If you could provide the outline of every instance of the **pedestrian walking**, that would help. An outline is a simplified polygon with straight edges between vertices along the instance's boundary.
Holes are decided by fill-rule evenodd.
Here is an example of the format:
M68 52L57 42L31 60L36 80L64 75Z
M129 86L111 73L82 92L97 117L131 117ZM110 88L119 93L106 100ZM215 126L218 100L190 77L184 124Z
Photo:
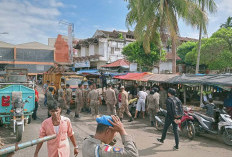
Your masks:
M79 84L77 90L76 88L75 96L76 94L75 105L75 118L80 118L80 112L83 106L83 85L81 84Z
M105 93L105 100L106 102L108 115L116 115L116 105L117 101L115 92L112 88L112 85L110 84L108 84L108 88Z
M53 94L52 95L53 88L49 88L47 94L47 107L51 106L51 104L52 106L55 100ZM50 114L48 110L48 118L52 116Z
M92 84L91 86L90 84L91 91L89 92L87 98L88 96L88 103L90 104L91 112L91 113L95 120L96 117L98 117L99 113L99 106L101 103L101 98L99 93L97 89L96 88L96 84Z
M147 97L146 100L148 108L149 117L150 117L151 126L153 127L155 123L155 116L159 109L159 97L158 88L153 88L153 89Z
M64 91L66 91L65 95L66 101L66 106L67 112L65 113L69 115L71 111L70 108L71 103L72 99L72 89L71 89L69 84L66 84L66 90Z
M85 112L90 113L90 109L88 101L88 95L90 91L90 89L88 89L88 83L86 82L84 83L83 96L83 106L82 111Z
M134 120L130 112L129 113L128 104L128 94L125 90L125 87L123 86L121 86L121 104L119 114L120 119L122 122L124 112L127 114L129 118L130 118L128 122L132 122Z
M75 138L71 123L69 118L61 116L61 107L59 103L55 102L48 108L48 109L51 115L51 117L43 121L41 126L40 131L39 137L41 138L47 136L55 134L57 134L56 138L51 140L47 142L47 145L48 157L69 157L70 155L70 149L68 137L72 143L74 147L74 154L75 156L79 153ZM34 155L34 157L38 157L39 152L43 144L43 142L38 144L37 143L36 149Z
M46 81L48 82L43 85L44 101L44 106L47 106L47 96L48 86L50 85L50 81L48 80Z
M96 119L97 123L97 127L96 132L94 136L90 136L84 140L82 153L83 157L138 157L139 155L135 143L132 139L132 138L126 131L121 121L120 121L119 117L113 115L111 116L103 116ZM116 134L118 132L121 136L122 142L124 146L123 148L117 147L116 147L109 145L112 141Z
M57 91L55 90L57 90L56 87L52 81L51 83L48 87L48 88L52 88L52 95L54 96L55 95Z
M176 96L175 98L176 92L176 90L172 88L169 88L168 91L168 97L166 103L167 112L167 116L165 118L165 122L163 131L161 139L157 139L159 142L164 143L164 139L165 141L167 131L170 125L172 124L175 140L175 147L174 145L173 150L178 150L179 148L179 141L178 126L179 122L180 124L181 114L183 114L183 111L181 102ZM182 113L180 113L181 111Z
M138 101L136 106L136 110L134 118L137 118L138 111L141 111L142 109L142 115L144 119L145 117L145 110L146 112L145 103L147 95L147 93L143 91L145 89L142 87L140 87L140 92L139 90L138 94L137 98L138 96Z
M38 102L39 102L39 95L36 84L34 87L35 93L35 106L32 116L32 117L35 121L37 118Z
M166 104L167 96L167 92L161 84L160 86L160 92L159 90L160 98L160 108L166 109Z
M62 105L60 106L64 109L67 109L66 105L65 92L65 84L61 84L61 87L58 91L58 102Z

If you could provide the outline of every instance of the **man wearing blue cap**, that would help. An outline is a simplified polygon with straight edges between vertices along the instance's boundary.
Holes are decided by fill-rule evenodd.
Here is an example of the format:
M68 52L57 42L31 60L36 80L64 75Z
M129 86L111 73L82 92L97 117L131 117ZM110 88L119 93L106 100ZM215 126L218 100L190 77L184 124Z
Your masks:
M83 157L123 157L121 156L137 157L139 156L138 151L135 144L132 139L131 136L129 136L125 130L123 125L119 118L119 117L113 115L111 116L103 116L96 119L97 123L98 123L95 136L91 136L85 139L83 143L83 147L82 152ZM113 140L117 132L121 135L122 141L124 148L112 147L114 146L109 145Z

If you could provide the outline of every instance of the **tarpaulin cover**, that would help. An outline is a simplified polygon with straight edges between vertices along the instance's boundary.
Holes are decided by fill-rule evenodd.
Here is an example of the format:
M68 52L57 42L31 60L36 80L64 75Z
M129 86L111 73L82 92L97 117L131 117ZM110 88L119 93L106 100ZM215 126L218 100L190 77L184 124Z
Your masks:
M213 85L217 85L228 86L232 87L232 75L230 74L211 75L188 75L182 74L184 75L178 76L173 78L168 81L170 83L191 84L198 84Z
M125 75L121 76L116 76L113 78L117 79L130 80L134 80L138 81L144 77L144 76L149 75L152 73L146 72L142 73L129 73Z

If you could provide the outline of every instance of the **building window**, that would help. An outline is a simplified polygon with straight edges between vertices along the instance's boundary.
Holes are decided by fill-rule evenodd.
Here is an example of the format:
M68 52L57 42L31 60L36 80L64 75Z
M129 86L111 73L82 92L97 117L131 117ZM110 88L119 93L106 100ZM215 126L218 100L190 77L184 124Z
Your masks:
M120 51L120 48L115 48L115 51Z
M44 71L44 65L37 65L36 68L38 71Z
M111 47L111 54L114 54L115 49L113 48L115 47Z

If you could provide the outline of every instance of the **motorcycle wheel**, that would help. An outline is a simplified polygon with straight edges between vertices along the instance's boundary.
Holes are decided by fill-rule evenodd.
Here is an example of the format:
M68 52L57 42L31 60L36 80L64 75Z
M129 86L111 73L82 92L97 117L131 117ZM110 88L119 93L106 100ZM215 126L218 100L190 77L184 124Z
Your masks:
M222 137L225 144L230 145L228 146L232 146L232 129L226 129L223 133Z
M164 127L164 124L156 120L154 126L155 124L155 128L159 131L162 131ZM159 118L164 122L165 118L165 117L160 116Z
M22 137L23 130L23 126L21 125L16 125L16 141L19 142L21 141Z
M32 120L32 116L30 115L28 118L27 124L30 124Z
M193 123L188 123L186 127L187 133L187 137L191 140L193 140L195 137L196 131L195 133L195 128Z

